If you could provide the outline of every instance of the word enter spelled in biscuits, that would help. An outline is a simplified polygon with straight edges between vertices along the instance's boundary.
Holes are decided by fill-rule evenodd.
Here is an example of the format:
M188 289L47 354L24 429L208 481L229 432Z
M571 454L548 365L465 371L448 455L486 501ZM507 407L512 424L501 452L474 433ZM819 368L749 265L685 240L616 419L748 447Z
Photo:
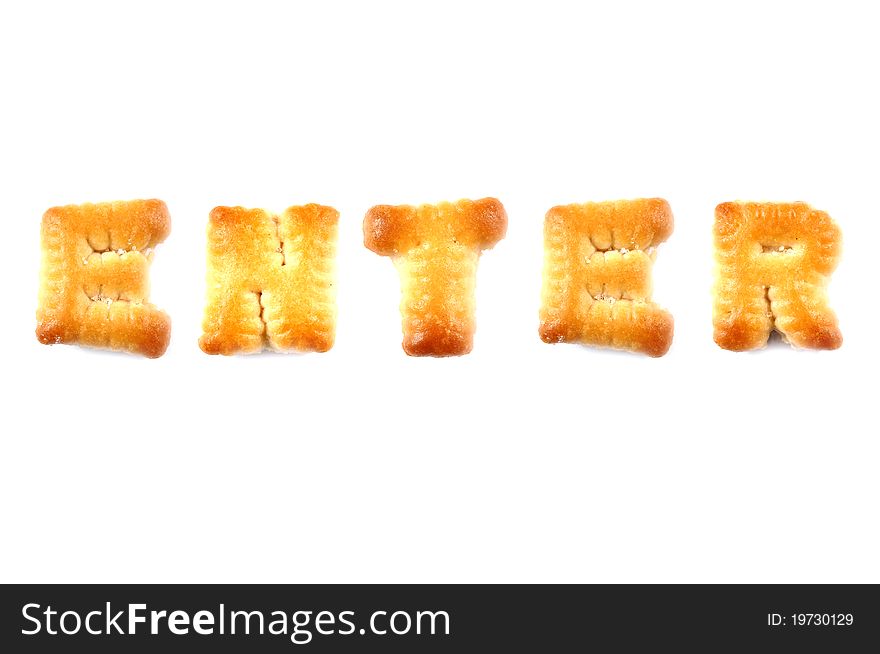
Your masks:
M207 229L207 295L199 347L207 354L247 354L269 349L282 352L327 352L336 339L336 256L339 214L333 207L309 204L290 207L277 215L260 208L217 207L211 211ZM658 197L554 206L544 216L544 254L538 334L545 343L572 343L626 350L660 358L668 352L674 335L673 315L652 300L652 270L658 247L673 234L673 214L667 201ZM154 249L171 231L166 203L153 199L60 206L47 209L41 222L41 261L36 336L44 344L77 344L128 352L154 358L162 356L169 345L171 322L167 314L149 302L149 269ZM795 348L833 350L843 345L837 318L829 303L826 289L841 257L841 230L828 214L801 202L737 202L718 204L714 219L715 273L712 312L715 344L728 351L762 349L774 330ZM467 354L472 351L476 325L476 276L481 254L507 236L508 216L500 200L490 198L433 204L372 206L362 220L365 247L392 260L400 276L403 349L410 356L447 357Z

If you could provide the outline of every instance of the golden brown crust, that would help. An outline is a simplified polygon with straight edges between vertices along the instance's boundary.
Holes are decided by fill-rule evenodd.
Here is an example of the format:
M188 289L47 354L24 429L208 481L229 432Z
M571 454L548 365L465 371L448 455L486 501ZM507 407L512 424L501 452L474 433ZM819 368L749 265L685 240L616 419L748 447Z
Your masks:
M364 242L366 247L380 255L391 257L400 274L402 288L403 348L410 356L455 356L471 352L475 327L475 291L477 266L481 251L492 247L506 235L507 217L502 204L495 198L485 198L477 201L461 200L455 203L442 202L436 205L376 205L368 211L364 220Z
M774 327L790 343L799 348L836 349L843 343L835 314L828 305L826 291L828 281L839 260L841 245L840 230L827 213L813 209L803 202L782 203L728 202L716 207L714 232L716 265L713 316L715 342L724 349L740 351L764 347Z
M671 315L652 301L650 274L654 256L654 248L670 236L673 228L672 212L666 200L655 198L557 206L548 211L545 218L545 255L539 335L547 343L572 342L641 352L656 357L664 355L670 347L673 335L673 320Z
M167 348L170 338L170 321L169 316L147 301L149 289L148 271L153 248L164 240L170 232L170 219L166 205L161 200L137 200L55 207L45 211L41 226L42 261L36 336L44 344L71 343L137 353L152 358L160 357Z
M217 207L210 214L208 230L208 248L207 303L199 346L207 354L259 353L265 346L278 351L328 351L334 343L336 314L335 293L335 256L339 213L331 207L309 204L289 208L277 216L264 210L238 207Z

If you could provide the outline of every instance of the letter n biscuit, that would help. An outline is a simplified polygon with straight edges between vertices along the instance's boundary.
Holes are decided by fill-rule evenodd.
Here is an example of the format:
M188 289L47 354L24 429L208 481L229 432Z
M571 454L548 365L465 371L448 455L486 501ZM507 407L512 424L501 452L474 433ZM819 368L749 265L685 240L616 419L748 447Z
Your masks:
M336 314L335 269L338 212L330 207L313 204L294 206L277 215L264 210L238 207L217 207L211 212L208 226L207 283L207 303L199 345L204 352L211 354L256 353L265 347L278 351L328 351L334 343Z

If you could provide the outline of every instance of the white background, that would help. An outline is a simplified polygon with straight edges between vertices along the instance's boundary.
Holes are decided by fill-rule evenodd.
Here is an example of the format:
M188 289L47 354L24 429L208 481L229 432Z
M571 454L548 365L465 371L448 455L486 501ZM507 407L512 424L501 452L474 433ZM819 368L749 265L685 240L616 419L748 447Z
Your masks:
M490 582L842 582L879 581L877 363L879 41L869 3L571 3L209 3L21 3L4 3L0 19L0 189L3 218L0 500L0 577L3 581L180 582ZM207 357L197 347L204 296L204 233L209 209L225 203L279 209L310 201L340 209L337 345L327 355ZM655 265L655 296L676 318L675 344L664 359L541 343L537 334L544 212L554 204L645 196L665 196L674 208L676 227ZM159 361L37 342L34 336L41 212L52 205L145 197L163 198L172 212L173 232L154 259L152 299L173 316L172 346ZM711 341L712 209L729 199L804 200L830 213L842 227L846 252L829 290L846 342L836 353L799 352L782 345L749 355L723 352ZM407 358L400 349L399 282L392 264L362 247L361 219L371 204L432 202L487 196L500 197L509 212L509 236L481 258L478 287L478 331L472 355L444 360Z

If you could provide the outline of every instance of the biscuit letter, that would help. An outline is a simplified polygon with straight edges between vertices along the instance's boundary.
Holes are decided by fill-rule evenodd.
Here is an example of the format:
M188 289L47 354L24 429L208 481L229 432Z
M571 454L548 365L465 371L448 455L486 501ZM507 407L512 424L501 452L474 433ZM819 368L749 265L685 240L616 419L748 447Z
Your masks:
M673 334L673 320L670 314L651 301L651 271L656 247L670 236L673 228L673 217L668 203L660 198L579 204L553 207L546 215L544 228L545 253L539 335L547 343L572 342L641 352L657 358L669 350Z
M333 346L335 335L336 304L334 283L338 212L330 207L314 204L289 208L277 216L262 209L247 209L240 207L217 207L211 212L208 226L207 285L207 303L199 345L207 354L255 353L266 347L279 351L308 351L325 352Z
M826 285L839 260L841 235L838 227L825 212L815 210L805 203L722 203L716 208L714 234L716 262L716 276L713 317L715 342L724 349L740 351L764 347L774 327L794 347L817 349L836 349L843 343L835 315L827 304Z
M72 343L137 353L152 358L160 357L168 346L170 335L170 318L148 301L148 271L153 248L167 237L171 228L166 204L158 200L138 200L133 201L75 205L51 208L44 214L41 227L42 259L36 335L40 342L47 344Z
M400 206L379 205L370 209L364 220L364 240L366 247L380 255L391 257L400 275L402 291L401 309L403 332L403 349L410 356L452 356L466 354L471 351L475 329L475 291L477 266L481 251L492 247L506 235L507 216L501 203L492 197L475 201L462 200L453 204L445 202L436 205Z

